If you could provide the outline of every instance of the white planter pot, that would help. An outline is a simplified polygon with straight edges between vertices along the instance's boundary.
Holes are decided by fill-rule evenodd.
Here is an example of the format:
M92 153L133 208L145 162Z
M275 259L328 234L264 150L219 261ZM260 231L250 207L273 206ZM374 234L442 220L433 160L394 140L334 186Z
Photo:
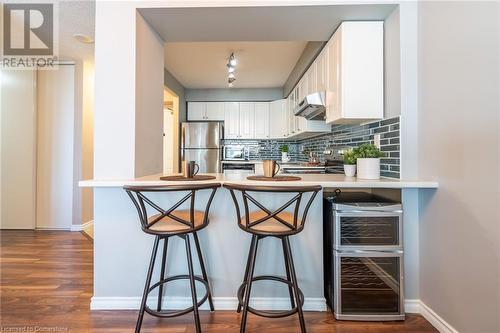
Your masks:
M285 152L280 153L282 154L281 161L284 163L291 161L290 160L289 156L288 158L288 154L289 153Z
M357 177L361 179L380 179L380 158L357 158Z
M344 164L344 171L346 176L349 177L354 177L356 173L356 165L350 165Z

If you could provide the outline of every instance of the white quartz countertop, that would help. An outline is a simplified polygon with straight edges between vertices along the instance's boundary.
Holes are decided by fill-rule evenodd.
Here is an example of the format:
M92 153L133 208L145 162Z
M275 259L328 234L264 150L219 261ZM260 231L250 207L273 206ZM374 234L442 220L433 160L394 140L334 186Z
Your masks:
M153 186L175 184L208 183L215 182L244 184L251 185L286 186L309 185L320 185L324 187L355 188L438 188L438 182L434 181L418 180L402 180L383 178L376 180L370 180L358 179L355 177L347 177L341 174L305 174L295 175L303 178L299 181L256 181L247 179L248 174L210 174L216 176L216 179L205 181L164 181L160 180L161 174L152 175L133 179L112 179L98 179L79 181L79 187L121 187L125 185L148 186Z

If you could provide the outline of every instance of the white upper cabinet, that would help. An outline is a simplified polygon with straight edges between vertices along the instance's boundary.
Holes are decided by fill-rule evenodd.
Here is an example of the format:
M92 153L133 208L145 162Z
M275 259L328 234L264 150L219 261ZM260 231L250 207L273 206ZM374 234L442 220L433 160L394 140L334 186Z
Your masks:
M215 121L223 121L225 112L224 107L224 102L207 102L206 109L206 120Z
M270 102L255 102L254 105L254 134L253 138L258 139L270 139ZM276 126L276 123L271 126Z
M224 135L225 139L238 139L240 134L239 133L240 124L239 115L239 102L224 102Z
M204 121L206 117L206 102L188 102L187 116L187 120L190 121Z
M224 102L188 102L188 108L187 115L188 121L224 121Z
M239 139L252 139L254 135L254 124L255 102L240 102L239 123Z
M316 64L316 89L318 92L325 91L327 90L328 84L328 72L327 68L328 62L328 47L325 47L321 52L317 58L315 62Z
M272 139L282 139L287 137L288 133L288 129L287 100L285 99L270 102L269 118L270 130L269 137ZM257 120L255 124L257 130ZM256 109L256 115L257 113L257 107Z
M384 112L384 71L383 56L384 50L383 21L361 22L343 22L327 45L328 51L328 94L326 122L330 124L339 123L356 123L383 118Z
M315 61L309 68L306 74L307 80L307 89L306 96L313 93L317 92L317 78L316 80L317 74L317 62Z

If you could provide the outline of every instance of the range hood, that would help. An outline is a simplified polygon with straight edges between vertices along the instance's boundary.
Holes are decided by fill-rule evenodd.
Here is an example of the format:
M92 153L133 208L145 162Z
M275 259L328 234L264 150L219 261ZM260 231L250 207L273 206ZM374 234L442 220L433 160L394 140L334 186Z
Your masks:
M309 120L325 120L325 112L326 98L326 94L324 91L314 93L307 96L295 107L294 112L295 116L300 116L305 118Z

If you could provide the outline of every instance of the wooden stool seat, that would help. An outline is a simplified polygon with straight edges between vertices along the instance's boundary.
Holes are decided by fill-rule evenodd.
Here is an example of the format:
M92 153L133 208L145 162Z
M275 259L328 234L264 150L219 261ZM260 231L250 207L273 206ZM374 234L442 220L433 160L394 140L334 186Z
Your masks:
M276 215L279 218L284 221L280 221L274 218L269 218L260 223L257 224L251 228L256 231L266 233L278 233L289 232L293 226L294 214L287 212L282 212ZM260 220L268 215L265 211L257 211L249 213L249 220L254 222ZM242 228L246 228L246 216L243 216L240 220L240 225ZM288 223L287 226L284 222Z
M183 232L187 230L191 230L192 227L178 220L186 221L190 221L190 210L179 210L171 214L171 216L162 216L162 214L157 214L153 215L148 218L148 226L149 230L154 231L165 232L174 234ZM204 212L196 210L192 213L194 213L194 225L193 229L195 230L200 228L203 226L204 216Z

